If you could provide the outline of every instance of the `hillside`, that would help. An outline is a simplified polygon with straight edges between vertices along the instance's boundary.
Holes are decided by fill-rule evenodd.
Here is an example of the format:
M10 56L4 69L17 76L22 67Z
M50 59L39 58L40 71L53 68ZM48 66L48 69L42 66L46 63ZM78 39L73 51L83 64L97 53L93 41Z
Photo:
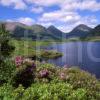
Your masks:
M33 40L37 40L35 39L41 40L56 39L57 39L57 40L61 38L61 37L55 35L46 28L41 25L37 25L37 24L30 26L25 25L21 23L15 22L3 22L3 24L5 24L7 30L10 31L12 37L20 39L21 38L29 38Z
M97 26L93 29L90 31L90 34L93 36L100 36L100 25Z
M57 37L64 37L65 39L66 35L66 34L55 27L55 26L52 25L50 26L46 29L50 32L48 33L55 35Z
M84 37L88 36L89 32L93 29L83 24L81 24L79 25L72 30L71 32L67 33L66 38L80 37Z
M15 39L27 38L33 40L61 40L73 38L86 38L92 36L100 36L100 25L97 26L93 29L83 24L81 24L76 27L71 31L69 33L65 33L58 29L54 26L52 25L47 28L41 25L35 24L31 26L28 26L24 24L17 22L1 22L0 24L3 24L1 23L5 24L7 30L10 31L12 37L17 38Z

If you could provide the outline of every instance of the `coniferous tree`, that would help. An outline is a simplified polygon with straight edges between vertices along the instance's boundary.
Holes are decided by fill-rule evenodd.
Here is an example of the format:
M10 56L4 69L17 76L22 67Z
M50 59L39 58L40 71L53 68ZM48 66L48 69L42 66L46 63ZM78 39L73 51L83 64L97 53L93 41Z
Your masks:
M6 58L10 56L10 55L14 49L14 47L9 44L10 37L8 36L10 35L9 31L7 31L4 24L1 24L0 27L0 62L3 62Z
M9 33L6 29L4 24L1 24L0 27L0 84L2 84L6 82L7 82L7 79L8 81L11 76L11 72L12 73L14 67L11 65L10 61L7 61L7 58L10 57L11 53L13 52L14 48L13 46L9 44L10 36L9 38Z

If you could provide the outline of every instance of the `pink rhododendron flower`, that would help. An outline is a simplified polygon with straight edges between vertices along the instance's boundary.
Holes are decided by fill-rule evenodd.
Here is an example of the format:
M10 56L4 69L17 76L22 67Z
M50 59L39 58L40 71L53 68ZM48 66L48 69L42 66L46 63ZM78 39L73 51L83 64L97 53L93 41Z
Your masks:
M64 64L64 68L67 68L70 67L66 64L65 66Z
M66 77L65 73L60 73L60 77L63 81L64 79L65 81Z
M41 70L39 73L42 78L44 78L48 77L49 73L49 71L47 70Z
M45 64L46 62L47 61L42 61L42 64Z
M20 66L23 62L23 58L21 56L17 56L15 59L15 62L16 66Z
M69 66L66 64L66 66L65 64L63 68L65 69L68 69Z

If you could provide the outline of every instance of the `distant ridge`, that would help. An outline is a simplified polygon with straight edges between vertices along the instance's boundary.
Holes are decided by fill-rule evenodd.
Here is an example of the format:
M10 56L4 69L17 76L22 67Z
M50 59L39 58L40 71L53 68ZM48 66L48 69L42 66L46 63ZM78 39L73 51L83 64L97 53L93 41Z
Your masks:
M56 28L56 27L52 25L48 27L47 30L52 34L58 37L65 37L65 33Z
M24 24L17 22L0 22L1 25L2 23L5 24L7 30L10 31L12 37L17 38L29 38L34 40L38 39L43 40L54 39L58 39L56 40L61 39L69 38L78 37L78 38L90 36L91 34L94 35L100 35L100 25L97 26L93 29L87 26L88 25L81 24L74 28L71 32L67 33L65 33L58 29L54 26L52 25L47 28L41 25L35 24L31 26L28 26Z
M81 24L76 27L70 32L66 35L66 38L77 37L86 37L92 29L92 28L89 27L83 24Z
M95 27L95 28L90 31L90 34L93 36L100 36L100 24Z

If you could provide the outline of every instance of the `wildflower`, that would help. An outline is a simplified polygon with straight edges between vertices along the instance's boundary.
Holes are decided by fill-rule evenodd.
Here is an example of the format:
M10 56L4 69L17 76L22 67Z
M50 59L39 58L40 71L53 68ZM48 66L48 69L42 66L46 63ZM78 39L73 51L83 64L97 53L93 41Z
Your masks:
M66 64L66 66L65 64L63 68L65 69L68 69L69 66Z
M41 70L39 73L42 78L44 78L48 77L49 73L49 71L47 70Z
M67 63L65 66L64 64L64 68L68 68L68 67Z
M65 73L60 73L60 79L65 80L66 78L66 77Z
M15 62L16 66L20 66L23 62L23 58L21 56L17 56L15 59Z
M81 81L76 82L79 84L81 84Z
M34 63L34 60L28 59L29 58L25 59L24 58L23 63L25 63L31 65Z
M42 61L42 64L45 64L46 62L47 61Z

